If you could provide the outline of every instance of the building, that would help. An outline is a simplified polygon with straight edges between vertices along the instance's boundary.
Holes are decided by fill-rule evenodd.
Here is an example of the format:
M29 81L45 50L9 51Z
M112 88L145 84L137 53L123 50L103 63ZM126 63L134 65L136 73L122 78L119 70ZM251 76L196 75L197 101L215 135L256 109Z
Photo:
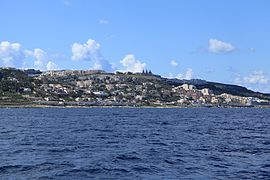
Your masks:
M193 85L185 84L184 83L181 87L185 90L187 91L196 89L197 88Z

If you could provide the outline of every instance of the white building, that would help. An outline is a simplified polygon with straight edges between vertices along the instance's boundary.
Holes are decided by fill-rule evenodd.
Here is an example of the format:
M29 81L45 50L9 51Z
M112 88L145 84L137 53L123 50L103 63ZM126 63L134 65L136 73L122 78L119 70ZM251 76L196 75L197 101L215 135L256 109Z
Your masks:
M206 96L208 96L213 93L212 92L210 89L206 88L205 88L201 90L200 90L203 95Z
M181 86L184 90L188 91L189 90L193 90L197 88L193 85L185 84L184 84Z

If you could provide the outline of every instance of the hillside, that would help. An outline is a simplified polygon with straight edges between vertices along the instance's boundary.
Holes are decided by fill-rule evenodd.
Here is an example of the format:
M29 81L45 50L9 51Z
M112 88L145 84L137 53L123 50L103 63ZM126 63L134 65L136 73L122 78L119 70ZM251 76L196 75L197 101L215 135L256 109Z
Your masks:
M177 86L187 83L187 84L191 84L195 86L199 89L207 88L211 89L214 93L214 94L219 95L223 93L226 93L238 96L251 97L256 97L258 98L270 100L270 94L255 92L244 87L236 85L219 83L217 82L210 82L203 80L196 79L188 80L171 79L163 78L165 79L163 80L172 85Z
M196 105L232 106L258 104L262 103L268 105L270 99L270 95L251 91L244 87L195 79L191 80L184 80L163 78L157 75L141 73L106 73L105 71L91 70L82 70L72 71L68 70L44 72L33 70L21 70L10 68L0 68L0 105L21 104L27 104L64 105L70 105L125 106L149 106L180 105L191 106Z

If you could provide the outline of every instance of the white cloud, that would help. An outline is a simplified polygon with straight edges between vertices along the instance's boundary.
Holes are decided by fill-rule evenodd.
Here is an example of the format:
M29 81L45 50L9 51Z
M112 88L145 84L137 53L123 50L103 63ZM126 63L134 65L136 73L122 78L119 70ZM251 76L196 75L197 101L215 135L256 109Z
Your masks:
M94 64L92 68L96 69L100 69L110 71L112 70L112 66L111 65L103 56L100 51L100 44L96 42L96 41L92 39L88 39L88 41L84 44L77 43L73 43L72 47L71 48L72 52L72 56L71 59L75 61L81 61L79 60L90 61L94 63Z
M225 42L215 39L209 39L209 44L208 51L212 53L227 53L231 52L235 50L235 48L232 44Z
M256 71L254 72L248 76L243 78L244 82L244 83L255 84L264 84L268 83L269 80L265 73L261 71Z
M23 49L20 43L11 43L7 41L2 41L4 42L0 42L0 66L8 67L23 68L27 67L30 68L34 68L32 67L42 70L48 70L48 68L52 69L54 66L54 69L57 65L51 61L50 60L46 52L41 49L37 48L32 51ZM32 62L28 59L25 59L28 57L33 57L34 59L34 63Z
M189 80L193 78L193 70L190 68L188 68L185 73L180 73L175 76L171 73L170 72L168 78L172 78L183 79Z
M37 48L36 47L33 51L27 50L25 52L26 56L29 56L34 58L34 66L36 69L43 70L51 70L58 69L57 65L51 61L50 60L50 59L47 53L41 49Z
M109 21L105 19L101 19L100 21L99 19L99 24L105 25L109 24Z
M190 68L189 68L186 73L185 75L185 79L192 79L193 77L193 70Z
M126 68L122 71L127 72L142 72L145 67L146 67L146 63L142 63L138 60L137 60L133 54L129 54L125 56L123 60L120 61L120 63Z
M51 71L52 70L59 70L58 65L51 61L49 61L46 66L47 70Z
M2 66L9 67L17 67L22 65L23 63L24 58L25 58L23 53L21 49L21 44L17 43L11 43L7 41L4 41L0 43L0 62Z
M179 65L178 64L175 60L173 60L170 62L171 66L175 67Z
M269 78L268 77L263 71L255 71L249 75L245 77L242 77L239 75L238 74L234 81L234 83L239 84L267 84L269 82Z
M100 46L101 45L94 40L93 39L89 39L85 44L75 43L72 46L72 60L78 61L81 60L90 60L97 57L95 56L98 56L100 47Z
M269 75L262 71L255 71L250 74L244 77L239 74L236 74L236 77L233 82L234 83L241 86L248 87L246 88L251 89L254 91L265 92L269 93L270 88L269 81Z
M95 62L93 68L93 69L98 70L102 69L102 65L98 62Z
M186 72L183 74L181 74L181 73L176 76L176 78L181 79L185 79L189 80L193 78L193 70L190 68L188 68Z

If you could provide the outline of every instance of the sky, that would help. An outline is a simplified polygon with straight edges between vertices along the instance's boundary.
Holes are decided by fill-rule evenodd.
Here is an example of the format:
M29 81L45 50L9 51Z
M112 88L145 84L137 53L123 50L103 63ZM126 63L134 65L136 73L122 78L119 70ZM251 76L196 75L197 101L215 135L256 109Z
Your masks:
M144 69L150 70L154 73L166 77L184 79L201 79L218 82L241 85L253 90L270 93L270 75L269 71L270 63L269 55L270 51L270 0L264 0L164 0L45 0L1 0L0 5L0 67L33 68L43 70L76 69L102 69L108 71L123 71L140 72Z

